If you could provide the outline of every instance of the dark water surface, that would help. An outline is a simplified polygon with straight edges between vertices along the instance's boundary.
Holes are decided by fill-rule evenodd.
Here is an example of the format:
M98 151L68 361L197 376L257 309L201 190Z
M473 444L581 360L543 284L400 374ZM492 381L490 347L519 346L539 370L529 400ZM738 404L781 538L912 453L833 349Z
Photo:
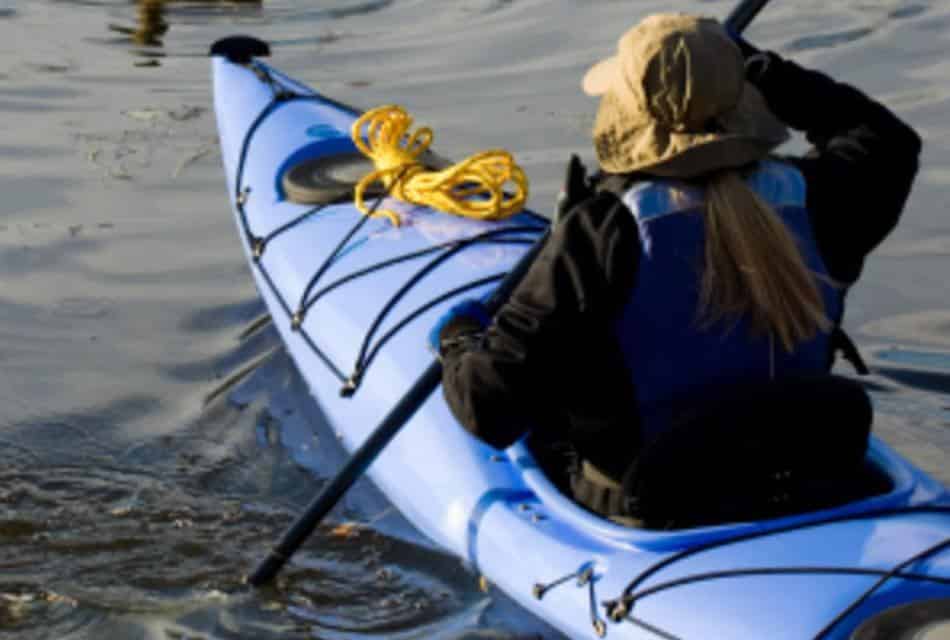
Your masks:
M429 547L368 483L362 483L275 587L252 593L240 579L323 481L298 468L281 442L313 440L309 452L329 475L343 457L271 329L241 334L263 311L245 266L228 208L216 144L206 53L209 43L229 33L252 33L273 43L276 65L347 102L367 107L395 101L435 129L438 149L455 157L499 145L515 151L532 180L534 209L548 211L568 152L587 149L594 105L576 89L584 66L610 51L623 28L645 14L663 7L725 15L730 1L433 0L241 1L7 0L0 10L0 362L0 635L21 638L190 638L519 637L540 628L494 593L484 594L458 562ZM877 433L944 482L950 482L950 67L950 5L943 0L850 0L837 3L775 0L750 31L752 39L851 82L883 100L919 129L927 141L920 176L900 227L868 263L864 279L852 294L846 323L872 361ZM251 373L220 394L215 388L250 367Z

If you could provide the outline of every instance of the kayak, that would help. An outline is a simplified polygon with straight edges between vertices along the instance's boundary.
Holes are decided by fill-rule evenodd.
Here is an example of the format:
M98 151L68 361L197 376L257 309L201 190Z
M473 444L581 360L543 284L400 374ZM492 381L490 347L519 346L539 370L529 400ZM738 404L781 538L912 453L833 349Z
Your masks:
M950 628L950 491L873 437L866 462L887 483L884 490L835 507L769 519L674 530L637 529L599 517L578 506L549 479L526 441L498 451L470 436L454 419L440 393L432 394L367 471L372 480L421 533L549 625L571 638L831 638L936 637ZM396 201L380 193L366 201L398 212L403 224L362 215L342 190L310 205L292 201L285 177L302 166L342 158L344 167L356 152L349 130L360 112L321 94L257 59L267 51L262 42L235 36L212 47L214 101L227 186L241 241L257 286L290 355L345 449L355 451L433 360L426 336L441 315L461 298L486 296L546 229L547 219L527 211L500 222L475 221ZM873 635L896 625L909 635Z

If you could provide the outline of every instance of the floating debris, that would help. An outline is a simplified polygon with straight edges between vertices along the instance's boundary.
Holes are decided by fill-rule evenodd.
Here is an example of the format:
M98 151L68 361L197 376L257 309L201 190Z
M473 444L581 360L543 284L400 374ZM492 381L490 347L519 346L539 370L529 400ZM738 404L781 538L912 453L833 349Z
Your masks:
M125 110L120 113L131 119L146 122L154 122L162 118L166 113L164 110L155 108L144 108L138 109Z
M168 111L167 114L170 119L180 122L195 119L204 114L208 109L199 106L183 105L181 107Z
M339 524L329 531L329 535L332 537L344 539L351 539L359 537L362 527L361 523L351 521Z

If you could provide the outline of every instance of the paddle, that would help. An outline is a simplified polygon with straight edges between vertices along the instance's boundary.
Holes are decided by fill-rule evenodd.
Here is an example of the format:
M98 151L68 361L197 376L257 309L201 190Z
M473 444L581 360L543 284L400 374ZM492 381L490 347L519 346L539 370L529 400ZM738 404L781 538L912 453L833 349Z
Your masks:
M723 23L729 31L735 34L741 34L770 0L742 0L729 15Z
M306 510L284 534L279 542L248 578L250 585L259 586L271 580L355 482L359 479L387 445L440 384L442 376L442 365L437 359L427 369L353 455L340 471L313 500ZM534 259L544 245L549 234L550 228L538 240L500 284L485 305L489 314L493 315L508 298L530 267ZM728 17L725 24L733 33L741 33L769 0L743 0Z

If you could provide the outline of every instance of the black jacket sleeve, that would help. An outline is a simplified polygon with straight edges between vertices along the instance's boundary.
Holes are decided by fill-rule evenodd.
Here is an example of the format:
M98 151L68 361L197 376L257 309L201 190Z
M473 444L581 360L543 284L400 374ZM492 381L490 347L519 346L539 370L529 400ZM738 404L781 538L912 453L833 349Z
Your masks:
M630 294L640 249L635 221L624 205L611 193L601 193L576 206L557 226L522 281L473 349L454 334L471 330L465 323L450 323L442 332L443 386L448 405L467 430L498 449L510 445L533 426L569 411L595 422L597 414L616 407L616 399L597 409L598 402L624 379L613 366L621 366L617 356L603 360L612 351L606 334L609 320ZM577 399L584 399L584 408L577 407Z
M819 249L831 276L848 286L858 279L866 257L896 225L917 172L921 141L918 135L885 107L851 86L836 82L822 73L805 69L772 53L767 53L767 66L760 74L750 73L750 80L759 88L772 111L791 128L802 131L813 147L803 158L786 158L801 168L807 183L807 204Z

